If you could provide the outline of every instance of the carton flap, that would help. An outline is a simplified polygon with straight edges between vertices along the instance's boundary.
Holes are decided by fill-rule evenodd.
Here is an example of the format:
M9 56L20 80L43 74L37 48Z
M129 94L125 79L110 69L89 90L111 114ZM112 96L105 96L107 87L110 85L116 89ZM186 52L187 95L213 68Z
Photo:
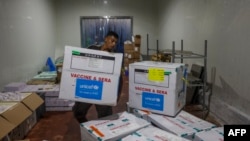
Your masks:
M15 125L16 126L22 123L25 119L29 117L32 113L26 106L19 102L17 103L5 111L1 114L2 116L3 117L11 123ZM3 103L5 102L1 103L1 104L5 104Z
M7 135L7 134L15 128L15 126L2 117L0 115L0 139Z
M43 101L44 102L42 98L35 93L31 93L27 94L27 95L22 101L25 105L33 111L35 111L42 103L43 105Z

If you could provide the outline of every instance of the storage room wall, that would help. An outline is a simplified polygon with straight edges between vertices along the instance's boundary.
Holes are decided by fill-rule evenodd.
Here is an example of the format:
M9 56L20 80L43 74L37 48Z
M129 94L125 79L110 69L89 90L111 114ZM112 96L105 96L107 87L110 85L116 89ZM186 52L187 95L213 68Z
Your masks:
M169 1L160 0L159 7L160 10L159 15L159 27L162 27L159 31L159 45L161 49L172 49L172 42L176 41L176 49L180 49L181 45L181 38L184 42L184 50L188 50L197 53L203 54L204 50L204 40L208 40L208 55L207 59L208 69L208 79L211 83L211 71L213 67L215 71L215 84L211 102L211 113L220 118L222 122L227 123L244 123L242 124L250 123L250 111L248 107L250 106L250 97L249 93L250 89L249 85L250 83L249 74L250 64L249 60L250 44L250 27L249 29L250 21L249 17L250 13L250 0L167 0ZM184 61L189 64L192 63L203 63L203 60L195 59L189 59Z
M157 30L157 21L156 17L157 11L157 3L153 0L94 0L72 0L68 1L64 0L56 0L56 6L57 28L57 37L56 54L56 58L63 55L65 45L80 47L81 46L80 27L80 17L83 16L133 16L133 34L139 34L142 36L141 51L142 54L146 54L146 42L147 34L149 34L149 46L156 46ZM104 4L104 1L107 1L107 4Z
M246 0L159 0L159 2L154 0L107 0L108 5L104 5L102 0L17 0L0 0L0 66L0 90L6 84L13 81L24 81L29 79L39 71L46 61L47 57L56 58L63 55L64 45L80 46L80 16L133 16L133 33L142 35L142 46L141 53L146 55L146 35L149 34L149 48L156 48L156 40L159 39L159 47L162 49L171 49L173 40L176 42L176 48L179 49L181 39L184 39L184 49L203 54L204 44L204 40L208 40L208 80L211 81L211 69L215 67L215 85L212 97L211 106L211 112L218 117L225 123L250 123L250 110L248 110L250 98L248 94L250 89L248 75L250 65L248 61L250 30L249 26L250 22L249 18L250 12L250 1ZM189 60L184 61L188 63L202 63L202 60Z
M0 0L0 63L0 90L2 90L3 86L11 82L27 81L27 80L36 75L37 72L40 71L45 64L48 57L54 58L55 52L55 28L53 0Z

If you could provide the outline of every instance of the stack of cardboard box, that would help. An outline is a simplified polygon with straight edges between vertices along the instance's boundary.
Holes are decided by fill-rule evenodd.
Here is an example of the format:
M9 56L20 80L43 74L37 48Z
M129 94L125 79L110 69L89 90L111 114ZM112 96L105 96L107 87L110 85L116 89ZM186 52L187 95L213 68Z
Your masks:
M33 92L43 96L45 103L44 105L45 111L71 111L73 104L74 106L74 101L61 99L59 97L59 92L60 86L59 84L56 84L52 85L28 85L24 88L21 90L18 91L22 92Z
M124 59L123 64L125 75L128 75L128 72L129 64L140 61L140 54L141 40L141 36L139 35L135 35L133 38L133 42L125 42L124 45Z
M3 141L22 140L37 122L38 120L37 113L40 112L39 106L44 102L36 93L28 93L10 92L6 92L4 93L0 93L1 97L0 98L0 140Z

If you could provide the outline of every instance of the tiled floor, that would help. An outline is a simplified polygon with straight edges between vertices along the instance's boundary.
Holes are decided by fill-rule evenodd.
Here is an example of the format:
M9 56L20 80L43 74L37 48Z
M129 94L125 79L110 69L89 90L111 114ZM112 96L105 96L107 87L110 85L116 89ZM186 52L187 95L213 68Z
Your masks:
M80 141L81 138L80 133L80 128L78 122L75 120L71 111L67 111L69 112L46 112L43 118L42 117L39 121L28 134L25 139L29 139L31 141ZM124 79L124 83L121 97L119 102L118 105L113 108L113 112L116 113L120 112L125 111L127 110L126 103L128 100L128 81L126 77ZM95 108L94 109L93 105L89 111L87 116L89 120L96 119L97 119ZM219 124L213 117L209 116L205 119L219 126ZM188 111L197 116L201 116L201 114L194 112L192 107L188 107L184 110Z

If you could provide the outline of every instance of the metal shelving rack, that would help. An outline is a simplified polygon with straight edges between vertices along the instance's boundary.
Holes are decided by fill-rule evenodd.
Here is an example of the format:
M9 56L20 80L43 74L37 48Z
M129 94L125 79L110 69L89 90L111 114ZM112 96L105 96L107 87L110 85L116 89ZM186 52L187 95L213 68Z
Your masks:
M194 53L188 54L184 53L183 48L183 40L181 40L181 51L177 53L175 49L175 43L173 40L172 45L172 51L171 58L172 56L171 62L174 63L175 61L175 59L181 59L181 63L183 63L183 59L204 59L204 65L203 78L202 83L196 84L189 84L186 86L191 87L201 87L202 91L201 97L202 95L202 101L201 103L203 115L202 115L204 119L208 116L209 112L209 102L207 106L206 103L206 98L207 80L207 40L205 40L204 49L204 53L203 55Z
M147 33L147 56L149 56L149 51L156 51L157 57L159 53L159 51L158 40L156 40L156 49L153 49L149 48L148 44L149 46L149 35Z

